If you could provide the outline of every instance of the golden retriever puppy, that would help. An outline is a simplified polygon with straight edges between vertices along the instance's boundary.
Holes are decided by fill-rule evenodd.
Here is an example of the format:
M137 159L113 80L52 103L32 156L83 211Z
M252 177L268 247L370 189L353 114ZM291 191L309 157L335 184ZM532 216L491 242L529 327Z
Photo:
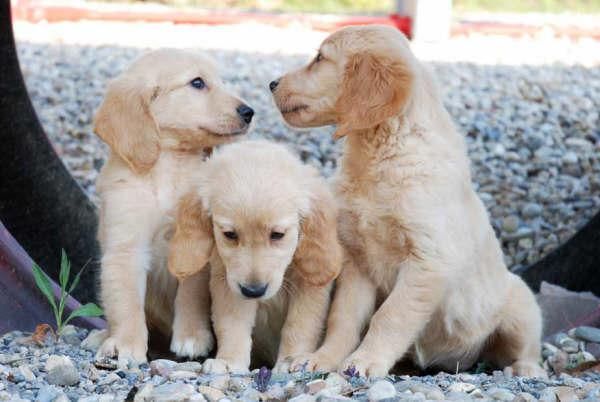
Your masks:
M539 365L542 321L539 308L532 293L520 278L508 271L484 206L473 189L464 138L455 129L438 93L432 76L414 56L405 37L394 29L378 26L345 28L329 36L309 65L286 75L270 84L277 105L286 121L293 126L304 127L337 124L336 138L347 137L340 168L335 181L335 190L340 210L339 228L340 238L348 257L338 280L325 340L319 350L308 357L309 368L327 370L354 367L364 376L385 376L397 361L407 354L422 368L433 366L449 370L468 369L480 356L502 367L509 366L519 375L537 376L545 374ZM368 329L361 341L362 332L368 323Z
M216 152L206 164L196 192L184 197L178 209L176 231L172 241L169 268L178 278L193 274L210 259L210 289L212 301L212 319L218 347L216 358L204 362L205 372L248 371L253 350L253 358L268 364L276 363L275 370L287 371L296 358L316 350L321 339L330 302L331 285L341 268L341 247L338 241L336 225L337 211L332 194L325 182L314 169L303 164L283 146L263 141L249 141L229 145Z
M167 336L172 333L171 350L181 356L193 357L206 354L214 345L210 326L208 280L206 273L200 273L178 288L177 281L167 271L168 238L173 234L174 209L179 197L191 190L196 175L203 170L205 155L213 146L231 141L247 131L253 115L253 110L225 89L213 62L207 56L175 50L157 50L142 56L129 69L109 84L106 96L96 115L94 132L111 147L110 156L97 181L97 188L101 201L98 234L102 252L101 269L101 298L108 323L108 337L99 350L99 356L118 355L121 362L142 362L146 360L148 331L146 321Z

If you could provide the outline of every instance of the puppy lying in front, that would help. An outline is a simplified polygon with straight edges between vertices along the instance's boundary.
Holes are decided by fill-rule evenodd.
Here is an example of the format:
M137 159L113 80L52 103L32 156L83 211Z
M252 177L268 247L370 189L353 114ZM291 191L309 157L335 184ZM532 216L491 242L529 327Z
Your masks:
M347 137L335 187L340 209L339 229L341 241L348 256L337 283L325 341L318 351L307 357L309 369L327 370L352 367L367 376L384 376L400 358L408 354L422 368L433 366L448 370L467 369L481 357L502 367L510 366L516 375L545 376L539 364L542 321L539 308L532 293L521 279L508 271L484 206L473 189L464 138L455 129L430 74L413 55L404 35L388 27L347 27L333 34L323 42L315 59L307 66L284 76L269 85L285 121L294 126L304 127L337 124L336 138ZM368 330L361 342L362 329L368 324Z
M332 282L340 271L342 254L337 238L336 221L337 215L333 197L324 181L313 168L304 165L283 146L263 141L248 141L227 146L213 154L203 170L197 191L184 197L178 208L176 230L171 246L169 269L184 283L203 266L210 257L210 289L212 300L212 318L218 346L216 358L203 363L205 372L248 371L251 360L251 349L256 360L274 364L277 371L287 371L296 358L315 351L321 339L329 306Z
M101 200L98 235L102 250L101 273L101 297L108 322L108 337L99 350L99 356L118 355L121 363L142 362L146 360L148 332L146 322L168 337L172 333L171 350L180 356L193 357L207 354L213 346L209 312L208 274L200 272L177 288L177 281L167 271L167 242L173 231L173 212L179 197L191 190L195 175L203 170L205 154L214 146L231 141L247 131L254 112L238 98L225 90L212 61L205 56L174 50L158 50L142 56L125 72L110 83L105 99L96 115L95 132L111 147L111 154L97 181L97 187Z

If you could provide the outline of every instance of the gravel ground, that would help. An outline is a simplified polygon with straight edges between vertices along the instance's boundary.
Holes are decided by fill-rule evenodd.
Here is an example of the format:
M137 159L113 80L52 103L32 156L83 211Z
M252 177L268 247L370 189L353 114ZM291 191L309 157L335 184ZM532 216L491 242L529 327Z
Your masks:
M582 363L599 368L594 356L584 350L594 345L597 352L600 341L600 329L581 327L568 334L560 334L544 346L545 365L550 376L547 380L511 376L500 371L485 373L438 374L433 376L389 376L384 379L367 380L361 377L335 373L326 374L302 372L291 374L273 374L263 368L248 375L210 375L202 373L202 364L198 362L177 362L163 359L155 360L136 368L118 367L114 360L95 361L94 353L103 338L101 331L91 331L67 325L58 341L48 332L45 337L36 337L16 331L0 336L0 400L14 401L31 400L46 402L78 401L82 402L137 401L262 401L329 402L350 400L371 401L409 401L416 402L440 400L467 401L562 402L583 400L589 402L600 400L600 371L575 372L571 370Z
M509 267L516 270L537 260L568 238L600 208L600 42L586 39L575 41L553 37L547 32L538 37L514 38L476 36L455 38L442 44L414 44L415 52L434 69L445 95L445 102L459 128L466 136L472 161L474 185L487 206L503 247ZM266 83L289 69L298 66L311 57L326 34L299 27L277 28L258 25L218 26L214 27L161 24L84 23L40 24L16 23L16 31L20 59L32 100L54 145L73 175L91 197L95 197L94 181L106 155L106 147L92 134L91 119L102 98L106 81L120 72L145 49L166 46L207 50L223 68L223 77L257 110L253 135L289 143L306 162L316 165L327 176L333 174L342 145L330 139L331 127L301 132L285 127L272 102Z

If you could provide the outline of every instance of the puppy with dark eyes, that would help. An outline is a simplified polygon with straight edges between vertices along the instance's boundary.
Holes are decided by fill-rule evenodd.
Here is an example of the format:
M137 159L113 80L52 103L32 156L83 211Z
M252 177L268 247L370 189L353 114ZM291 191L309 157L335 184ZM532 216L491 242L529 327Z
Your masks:
M330 301L331 284L340 271L342 255L336 228L337 212L333 197L325 182L314 169L303 164L283 146L263 141L248 141L229 145L215 152L202 171L196 190L183 198L178 207L176 230L171 243L169 269L184 283L210 260L210 289L212 300L212 320L218 346L216 358L204 362L204 371L213 373L229 371L247 372L251 362L251 350L255 359L275 365L275 371L288 371L297 358L316 350L322 336Z
M101 200L98 235L102 251L101 270L101 297L108 322L108 336L98 352L99 356L118 356L122 363L138 363L146 360L148 325L167 336L172 335L171 350L178 355L192 358L209 353L214 343L210 327L208 281L207 273L200 273L179 286L167 269L167 243L173 231L175 205L178 199L193 188L194 176L203 170L205 155L211 147L233 141L247 131L253 115L253 110L236 96L225 89L215 64L207 56L176 50L157 50L142 56L126 71L110 83L106 96L96 115L95 133L111 147L110 155L98 178L97 189Z
M339 233L347 257L338 280L325 340L317 352L306 357L306 368L324 370L353 368L363 375L374 377L385 376L397 361L408 355L421 368L435 367L447 370L467 369L480 358L523 376L545 376L540 364L542 317L533 293L519 277L508 271L484 205L473 189L465 139L455 128L429 71L413 54L405 37L398 30L381 26L357 26L340 29L322 42L318 55L306 66L288 73L270 85L276 103L286 121L293 126L306 127L337 124L336 138L346 137L339 170L335 179L336 199L340 208Z

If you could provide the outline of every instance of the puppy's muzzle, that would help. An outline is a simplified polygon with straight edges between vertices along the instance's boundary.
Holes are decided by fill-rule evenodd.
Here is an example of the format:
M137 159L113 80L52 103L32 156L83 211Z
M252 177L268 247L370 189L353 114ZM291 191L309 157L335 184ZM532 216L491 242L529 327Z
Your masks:
M263 296L266 292L268 284L257 283L259 284L248 284L244 285L240 284L239 285L240 290L243 295L248 298L258 298Z

